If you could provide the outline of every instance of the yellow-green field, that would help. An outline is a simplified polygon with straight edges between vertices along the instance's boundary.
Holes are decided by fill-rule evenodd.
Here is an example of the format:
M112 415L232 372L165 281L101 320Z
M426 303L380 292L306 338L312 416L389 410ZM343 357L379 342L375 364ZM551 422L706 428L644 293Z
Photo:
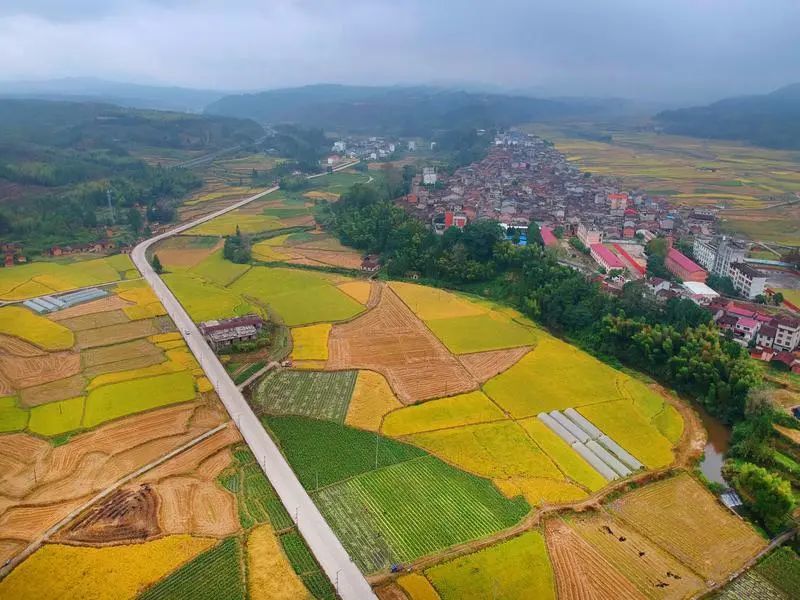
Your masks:
M501 420L505 419L504 413L479 390L461 395L438 399L405 408L388 414L384 420L382 431L388 435L396 437L436 430Z
M5 306L0 309L0 333L10 335L32 343L46 350L65 350L71 348L75 340L73 333L64 326L37 315L27 309L16 306Z
M331 329L331 324L327 323L293 328L291 332L293 341L292 358L296 360L327 360L328 356L328 339Z
M517 537L491 547L427 569L425 574L443 600L453 600L465 598L491 598L502 599L532 598L544 600L556 598L554 577L543 536L538 531L529 531Z
M0 300L19 300L90 286L117 281L123 278L126 273L135 270L129 256L121 254L103 258L87 260L74 260L69 262L65 259L58 261L40 261L8 268L0 268Z
M723 227L728 231L741 233L755 239L795 245L800 237L800 207L770 207L800 190L800 153L760 148L729 141L714 141L654 133L610 130L600 131L613 137L611 142L596 141L582 137L585 133L596 134L599 130L595 125L571 123L559 127L532 125L529 130L554 142L557 148L582 169L595 174L620 177L628 186L668 197L675 206L723 206Z

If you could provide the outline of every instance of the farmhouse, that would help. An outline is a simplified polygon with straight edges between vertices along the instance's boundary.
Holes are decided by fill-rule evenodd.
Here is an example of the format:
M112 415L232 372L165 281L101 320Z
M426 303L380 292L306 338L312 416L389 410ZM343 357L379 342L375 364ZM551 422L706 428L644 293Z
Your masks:
M254 314L220 320L212 320L201 323L199 327L201 333L208 343L215 351L235 343L255 340L264 324L264 319Z
M361 263L361 271L366 272L373 273L379 271L380 265L378 257L374 255L368 255L364 257Z

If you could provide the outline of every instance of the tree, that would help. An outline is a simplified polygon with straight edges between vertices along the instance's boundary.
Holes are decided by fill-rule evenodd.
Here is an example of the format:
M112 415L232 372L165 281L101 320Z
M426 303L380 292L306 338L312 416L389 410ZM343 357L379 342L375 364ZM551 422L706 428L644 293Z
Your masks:
M129 226L131 230L134 234L138 234L142 227L143 223L142 215L137 208L131 207L127 212L127 221Z
M721 276L713 274L709 274L706 282L708 286L720 293L720 294L728 296L737 296L738 293L734 286L733 280L728 276Z
M238 264L245 264L250 262L251 258L251 246L249 237L242 234L237 224L235 235L226 237L223 249L223 254L224 258Z
M151 263L151 265L154 270L157 274L162 274L163 272L163 267L161 262L157 255L154 254Z
M783 303L784 299L784 295L780 292L775 292L772 296L772 302L773 302L775 306L779 306Z
M767 530L774 534L781 530L795 505L794 497L790 483L781 477L751 463L744 462L734 467L733 484L751 510L761 521Z

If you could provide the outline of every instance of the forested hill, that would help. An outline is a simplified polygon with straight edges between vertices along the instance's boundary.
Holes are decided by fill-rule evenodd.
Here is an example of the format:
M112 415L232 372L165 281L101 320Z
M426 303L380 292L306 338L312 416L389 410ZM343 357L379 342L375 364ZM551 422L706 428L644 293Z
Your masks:
M800 82L779 89L769 94L725 99L706 106L660 112L655 118L667 132L698 137L739 140L767 147L787 149L800 149Z
M164 111L129 109L108 104L19 99L0 99L0 144L36 144L66 148L124 146L132 144L183 149L212 150L238 143L252 141L263 135L263 129L252 120Z
M253 121L223 117L128 109L106 104L0 99L0 241L18 242L27 256L35 256L53 245L86 243L105 236L106 226L113 223L126 243L135 239L147 224L173 220L176 206L184 195L201 184L197 175L185 169L164 169L146 164L139 156L148 152L181 151L190 156L254 141L263 136L263 129ZM109 193L114 212L108 211Z
M427 135L438 129L479 128L505 127L513 124L595 114L608 109L607 102L575 102L539 99L521 96L475 93L426 87L372 87L333 85L313 85L302 87L273 90L257 93L226 96L206 107L206 113L254 119L263 123L294 123L309 127L320 127L330 130L392 134L408 136Z

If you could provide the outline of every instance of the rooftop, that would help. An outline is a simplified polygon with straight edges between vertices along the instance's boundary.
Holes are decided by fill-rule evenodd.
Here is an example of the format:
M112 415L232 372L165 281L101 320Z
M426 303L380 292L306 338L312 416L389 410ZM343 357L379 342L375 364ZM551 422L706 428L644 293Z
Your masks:
M674 262L683 269L687 271L703 271L705 270L696 263L674 248L670 248L666 257Z
M616 255L607 248L601 244L593 244L590 248L592 252L605 262L608 268L613 269L622 269L626 268Z

